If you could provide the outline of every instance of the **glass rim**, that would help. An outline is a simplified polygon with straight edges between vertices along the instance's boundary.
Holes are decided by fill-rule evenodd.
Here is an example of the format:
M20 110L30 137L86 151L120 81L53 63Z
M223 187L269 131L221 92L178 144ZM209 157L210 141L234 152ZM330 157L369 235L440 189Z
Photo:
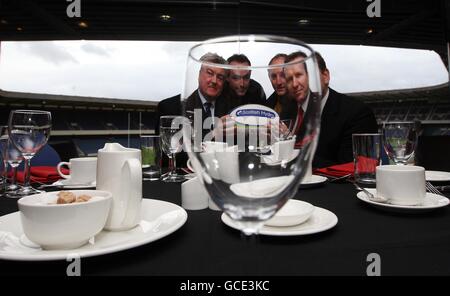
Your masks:
M26 113L43 114L51 114L51 112L50 111L38 110L30 110L21 109L17 110L11 110L11 113Z
M160 116L160 120L161 118L165 119L174 118L181 117L185 117L181 115L162 115L164 116Z
M201 42L191 47L188 53L188 57L200 64L218 68L221 68L229 70L244 70L267 69L267 70L280 68L300 64L304 64L308 60L315 59L315 50L307 44L297 39L289 37L273 35L255 34L248 34L246 35L233 35L210 39ZM192 52L199 47L206 45L222 43L227 43L240 42L244 43L257 41L256 40L268 43L289 43L301 46L309 50L309 54L302 51L306 56L303 60L296 60L286 63L271 65L253 65L245 66L239 65L220 64L201 60L193 56Z
M416 122L412 121L385 121L384 120L383 125L388 124L413 124Z
M356 133L352 134L352 136L380 136L383 134L379 133Z

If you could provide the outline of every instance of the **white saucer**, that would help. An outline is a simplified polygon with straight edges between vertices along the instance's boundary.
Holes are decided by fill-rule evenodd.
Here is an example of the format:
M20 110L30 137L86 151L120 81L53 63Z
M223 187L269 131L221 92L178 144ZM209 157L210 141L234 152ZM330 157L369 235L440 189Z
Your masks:
M151 199L143 199L141 215L142 219L139 225L131 230L114 232L102 231L98 235L91 239L89 243L76 249L68 250L44 250L24 244L23 231L20 220L20 213L16 212L11 214L0 217L0 259L10 260L29 261L66 260L67 256L75 254L81 257L89 257L112 253L140 246L162 238L172 233L181 227L187 221L187 214L185 210L177 205L163 201Z
M426 181L436 182L443 181L450 181L450 172L438 171L427 171L429 170L425 171Z
M274 236L296 236L312 234L322 232L327 230L333 227L337 224L338 220L337 216L330 211L316 206L314 211L310 218L305 222L301 224L297 225L282 227L274 227L265 225L260 229L259 234L263 235ZM240 230L240 229L236 222L232 220L229 216L223 213L221 217L222 221L228 226L235 229Z
M96 183L95 181L91 183L87 184L72 184L70 178L67 179L62 179L55 182L51 185L58 186L60 186L64 188L71 189L94 188L96 187Z
M305 187L311 185L318 185L323 183L327 181L328 179L328 178L323 176L317 175L312 175L310 180L302 180L301 185L302 186L304 185Z
M449 199L443 196L427 192L425 199L423 203L419 205L398 205L387 203L382 203L370 200L364 192L361 191L357 193L357 198L363 201L376 206L386 208L411 211L415 211L428 210L443 207L448 205L450 201ZM368 191L376 196L376 189L366 188Z

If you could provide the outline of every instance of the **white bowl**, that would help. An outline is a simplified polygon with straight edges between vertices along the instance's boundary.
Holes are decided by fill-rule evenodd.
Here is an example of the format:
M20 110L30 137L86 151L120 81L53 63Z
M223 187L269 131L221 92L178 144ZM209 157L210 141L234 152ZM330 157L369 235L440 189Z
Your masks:
M56 204L58 191L27 196L20 199L18 203L23 230L28 239L39 245L44 249L69 249L76 248L87 243L89 239L99 233L104 227L110 210L112 198L112 194L106 191L92 190L69 190L77 196L85 194L93 197L88 202L65 204Z
M297 225L303 223L308 220L314 211L315 207L311 204L303 201L295 200L290 199L272 218L265 222L265 225L270 226L278 226L276 227L285 226L290 226Z

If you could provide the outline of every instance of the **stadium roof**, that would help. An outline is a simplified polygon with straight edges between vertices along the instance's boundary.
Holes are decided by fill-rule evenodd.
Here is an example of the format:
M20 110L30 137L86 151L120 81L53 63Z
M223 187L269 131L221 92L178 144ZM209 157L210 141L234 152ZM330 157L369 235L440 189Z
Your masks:
M347 94L351 96L359 99L365 102L380 102L378 103L393 101L409 101L426 100L430 102L439 102L446 101L447 103L450 96L450 88L449 83L445 83L438 85L434 86L417 88L393 90L377 91L367 92L349 93Z
M158 101L133 100L93 97L74 96L43 94L6 91L0 89L0 106L23 107L53 108L76 109L84 108L91 109L116 110L155 111ZM411 89L380 91L353 93L347 93L351 96L366 102L381 102L398 101L427 100L431 102L440 102L447 101L450 96L450 91L449 82L441 85Z
M6 91L0 89L0 106L22 107L53 108L76 109L83 109L87 108L91 109L114 110L120 111L118 110L151 111L155 111L158 102L152 101L120 99L94 97L78 96L56 95L48 94L30 93Z
M252 1L236 0L202 1L173 0L167 1L139 0L0 0L0 40L73 40L77 39L96 40L149 40L194 41L225 35L242 34L271 34L291 36L309 43L326 44L341 44L389 46L408 48L435 49L445 60L447 55L446 43L450 38L450 1L442 0L431 1L413 0L373 0L381 3L381 17L369 18L366 11L371 2L364 0L348 0L344 1L324 0L268 0ZM81 17L69 18L66 13L67 7L76 2L81 3Z

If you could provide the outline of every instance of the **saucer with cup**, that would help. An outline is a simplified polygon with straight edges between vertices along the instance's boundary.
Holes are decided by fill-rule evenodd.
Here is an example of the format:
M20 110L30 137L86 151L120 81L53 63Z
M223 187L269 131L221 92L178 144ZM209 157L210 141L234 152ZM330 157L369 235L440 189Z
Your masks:
M293 160L300 154L300 150L294 149L295 143L295 135L293 138L286 140L279 141L273 144L270 148L271 154L267 155L262 155L262 162L269 166L275 166L279 165L283 163L287 163Z
M364 192L360 192L356 195L360 200L382 207L398 209L417 210L424 210L442 207L448 205L449 201L446 197L426 192L425 180L425 168L418 166L385 165L376 167L376 189L365 188L376 197L386 202L379 202L371 200Z
M96 181L97 159L96 157L83 157L79 158L73 158L68 162L60 162L57 166L57 172L63 179L55 182L52 185L75 189L76 188L88 188L96 186ZM60 168L64 166L69 167L70 171L69 175L63 174Z

